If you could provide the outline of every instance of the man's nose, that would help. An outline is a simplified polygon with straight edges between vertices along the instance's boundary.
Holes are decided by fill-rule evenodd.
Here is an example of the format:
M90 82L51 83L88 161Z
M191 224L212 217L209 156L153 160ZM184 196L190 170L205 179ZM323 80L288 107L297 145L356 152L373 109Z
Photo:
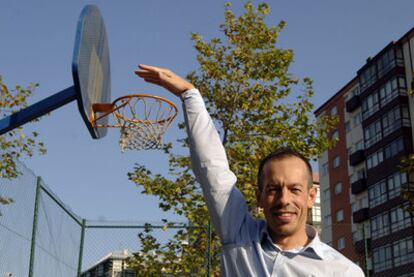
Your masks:
M282 205L286 205L290 203L290 195L289 190L285 187L286 188L282 188L279 193L278 202Z

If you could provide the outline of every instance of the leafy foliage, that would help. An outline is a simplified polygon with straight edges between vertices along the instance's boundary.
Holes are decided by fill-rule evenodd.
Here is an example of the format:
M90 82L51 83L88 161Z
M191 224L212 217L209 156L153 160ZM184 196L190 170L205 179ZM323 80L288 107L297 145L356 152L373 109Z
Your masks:
M22 156L32 157L35 151L41 154L45 154L46 150L43 143L38 141L38 132L33 132L28 135L24 132L22 126L0 136L0 178L9 179L17 178L20 173L17 168L16 160ZM3 81L2 77L0 75L0 109L1 117L5 117L14 113L26 107L27 105L27 98L31 96L38 84L30 84L26 87L24 87L17 85L13 89L9 89L7 85ZM12 203L14 199L0 195L0 204L6 205Z
M279 34L286 24L282 20L278 25L269 27L265 23L265 19L271 10L267 4L260 4L256 7L249 1L244 5L245 13L239 16L234 15L229 2L225 7L225 22L220 27L223 37L206 41L197 33L191 34L194 45L198 52L197 59L201 69L189 73L187 79L201 91L212 118L219 131L226 149L231 168L238 178L237 186L243 193L249 206L254 210L255 202L255 186L259 161L270 152L281 146L288 146L299 151L309 158L314 158L334 143L327 139L327 133L337 121L332 118L323 117L315 121L312 114L314 107L310 100L313 95L312 81L308 78L298 79L289 73L289 67L293 60L293 50L276 47ZM172 145L168 145L163 149L169 156L169 170L170 176L166 177L153 173L142 165L137 165L129 175L130 180L143 188L143 193L157 196L159 200L159 207L165 211L170 211L186 217L191 225L201 227L197 229L187 229L177 233L176 237L165 245L161 246L149 232L138 235L143 249L131 262L139 273L146 272L147 276L157 275L160 268L172 274L190 274L195 266L198 275L206 274L205 254L207 250L208 235L202 227L208 225L208 213L200 188L191 172L190 157L173 154ZM220 245L214 232L212 245L214 253L218 253ZM213 272L219 272L218 255L214 255ZM186 139L178 140L182 147L189 147ZM180 241L187 241L190 246L185 248L180 245ZM159 259L152 259L154 252ZM184 128L184 124L180 122L179 127Z
M412 184L408 183L406 187L403 187L401 193L401 197L409 202L409 207L408 205L407 209L409 213L410 211L411 215L414 215L414 187ZM409 154L406 158L402 159L401 164L401 171L406 173L409 174L413 174L414 172L414 154Z

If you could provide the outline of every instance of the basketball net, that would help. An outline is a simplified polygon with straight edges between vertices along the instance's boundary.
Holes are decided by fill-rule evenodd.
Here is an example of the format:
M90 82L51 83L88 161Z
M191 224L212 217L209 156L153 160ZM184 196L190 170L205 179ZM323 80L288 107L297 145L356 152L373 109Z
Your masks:
M120 128L120 133L119 144L122 152L128 149L133 150L138 150L161 149L163 146L163 136L177 115L178 110L174 103L162 97L144 94L133 94L118 98L111 104L100 104L94 105L94 114L99 113L104 113L93 121L96 127L109 127ZM96 123L102 118L112 113L116 124L100 125Z

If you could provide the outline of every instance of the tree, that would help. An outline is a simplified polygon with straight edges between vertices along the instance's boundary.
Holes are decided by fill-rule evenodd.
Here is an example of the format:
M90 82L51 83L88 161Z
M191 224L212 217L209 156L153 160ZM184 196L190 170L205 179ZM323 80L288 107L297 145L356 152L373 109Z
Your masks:
M36 132L26 135L22 127L20 127L0 136L0 178L11 179L18 177L20 173L17 167L17 159L23 156L31 157L36 152L41 154L45 154L46 150L43 143L38 141L38 133ZM3 81L2 77L0 75L0 107L1 117L4 117L14 113L26 107L27 105L27 98L31 96L38 84L30 84L26 87L24 87L17 85L13 89L9 89ZM4 195L0 195L0 204L4 205L12 203L13 199Z
M401 191L401 195L402 199L407 200L409 204L406 210L412 214L410 215L414 215L414 186L408 182L407 181L407 186L402 188ZM411 176L414 172L414 154L411 154L401 160L401 171L406 173Z
M244 195L249 206L254 210L257 169L260 159L280 146L288 146L297 150L309 158L314 158L331 146L333 142L327 139L327 133L337 121L333 118L323 117L316 121L311 113L314 107L310 100L313 95L312 81L308 77L300 80L289 73L289 67L293 60L293 50L276 47L278 37L286 23L282 21L276 26L268 27L264 21L270 10L268 4L260 4L256 7L249 1L244 5L245 13L239 16L235 15L229 3L225 5L225 22L219 27L223 38L214 38L206 42L199 34L192 34L200 69L189 73L187 77L202 93L209 111L218 129L225 147L231 168L238 178L237 185ZM142 251L129 261L130 266L136 268L138 273L146 276L159 273L152 270L163 269L163 273L177 275L189 274L195 272L199 275L206 273L205 254L208 246L208 233L203 227L207 226L209 218L200 188L191 172L190 157L174 154L171 144L165 146L164 150L169 156L169 176L154 174L144 166L137 164L133 172L129 173L129 178L143 189L143 193L157 196L159 200L159 207L165 211L172 211L187 218L191 228L181 230L176 236L165 245L161 245L151 234L150 230L139 235ZM214 232L212 246L216 254L219 250L219 242ZM218 256L214 256L213 262L214 272L218 272ZM178 140L182 147L189 147L186 138ZM161 260L150 259L154 252L149 249L154 249ZM181 241L186 241L188 246L183 247ZM180 122L179 127L184 129L184 124Z

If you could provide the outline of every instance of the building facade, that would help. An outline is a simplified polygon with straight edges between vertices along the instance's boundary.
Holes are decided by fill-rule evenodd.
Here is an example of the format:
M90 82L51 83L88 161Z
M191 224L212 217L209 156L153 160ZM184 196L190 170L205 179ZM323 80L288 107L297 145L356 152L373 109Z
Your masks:
M97 262L97 263L82 273L80 277L135 277L137 276L135 272L127 267L126 259L133 255L127 250L122 251L115 251L110 253Z
M413 218L405 209L406 204L401 197L402 190L409 190L413 177L401 172L400 167L401 158L413 152L414 99L408 93L412 88L414 56L414 28L397 41L392 42L372 58L368 58L364 66L360 68L354 78L319 108L315 112L316 116L329 115L337 116L339 121L335 129L328 135L338 141L334 147L322 154L319 159L320 175L322 230L322 239L337 249L364 268L371 276L414 276L414 250L413 243L414 237Z
M311 209L308 210L307 223L313 226L317 229L320 234L321 230L321 209L320 194L319 177L319 173L315 172L314 172L312 178L313 176L313 187L317 188L317 193L315 201Z

